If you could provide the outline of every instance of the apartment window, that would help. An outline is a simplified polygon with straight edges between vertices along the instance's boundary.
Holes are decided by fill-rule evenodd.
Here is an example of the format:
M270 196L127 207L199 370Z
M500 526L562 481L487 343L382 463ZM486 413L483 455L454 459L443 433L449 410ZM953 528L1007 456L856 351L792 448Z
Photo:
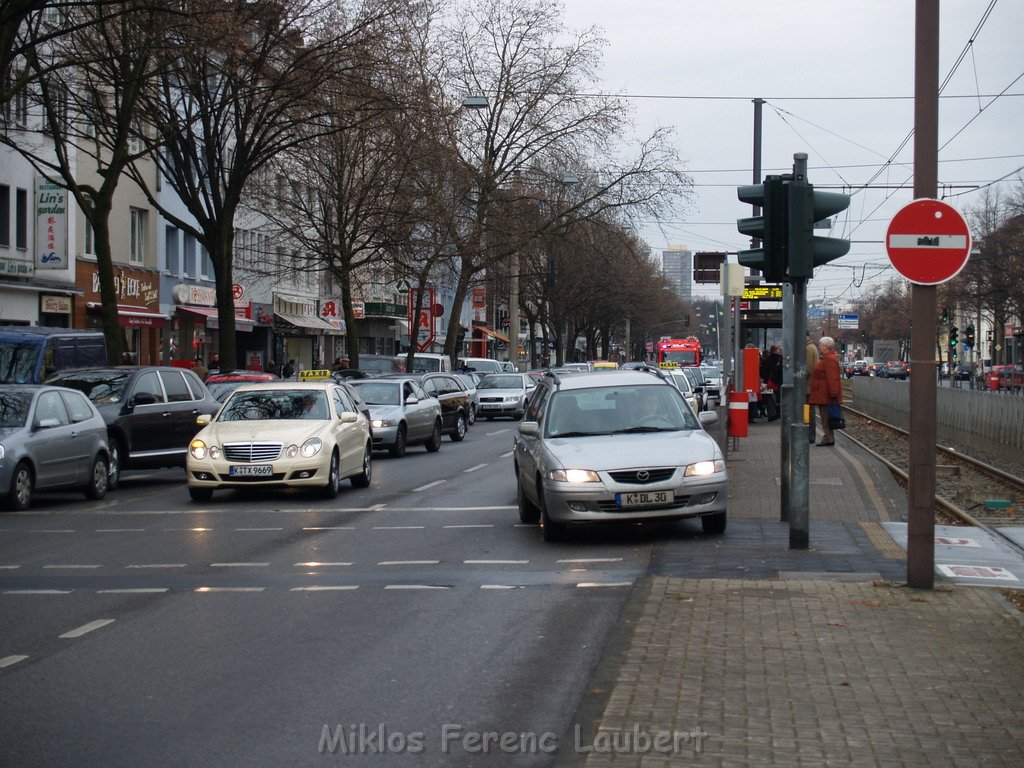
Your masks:
M21 250L27 250L28 246L28 192L24 189L16 189L16 220L15 224L16 242L16 247Z
M210 257L209 253L205 247L200 247L200 260L202 272L202 277L212 279L213 277L213 269L212 260Z
M128 149L129 153L136 155L141 153L143 149L143 143L142 139L143 135L141 123L138 121L133 121L131 125L131 130L129 134L128 145Z
M184 262L183 275L188 276L196 276L196 240L193 235L186 233L184 237Z
M10 218L10 187L7 185L0 185L0 246L10 247L10 227L11 223Z
M147 211L134 208L130 208L130 231L129 258L131 262L140 263L144 262L146 247L146 235Z
M28 85L23 85L9 100L4 106L4 118L7 123L16 127L23 128L27 127L28 107Z
M96 252L95 243L95 236L93 228L89 219L84 219L84 248L83 253L86 255L95 256Z
M179 240L179 231L175 226L167 225L165 232L165 269L172 274L178 274L180 267Z

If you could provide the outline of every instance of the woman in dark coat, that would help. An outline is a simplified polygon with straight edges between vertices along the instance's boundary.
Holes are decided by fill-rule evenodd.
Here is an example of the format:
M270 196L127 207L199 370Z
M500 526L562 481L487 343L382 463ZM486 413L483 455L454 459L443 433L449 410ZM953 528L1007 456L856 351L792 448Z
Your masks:
M828 406L833 403L842 404L843 400L838 356L834 349L835 343L833 338L824 335L819 342L820 358L811 375L809 394L809 403L813 406L817 406L823 431L822 440L816 445L823 446L834 445L834 433L829 425Z

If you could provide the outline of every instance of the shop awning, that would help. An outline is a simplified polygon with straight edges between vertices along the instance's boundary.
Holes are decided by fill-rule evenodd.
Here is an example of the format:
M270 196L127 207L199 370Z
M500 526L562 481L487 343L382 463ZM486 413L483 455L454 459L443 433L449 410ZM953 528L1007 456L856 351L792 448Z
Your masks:
M486 326L477 324L478 325L474 325L474 330L478 330L482 332L486 335L505 343L510 343L510 339L505 335L497 331Z
M204 318L206 322L206 327L212 329L219 329L218 309L214 307L203 307L180 305L178 309ZM254 325L253 321L247 318L239 317L236 313L235 318L235 330L242 332L250 332L254 330Z
M319 318L309 315L295 315L286 313L274 312L275 316L287 323L296 327L320 331L325 331L337 334L339 330L329 323Z
M127 305L117 305L118 317L120 326L135 327L162 327L166 322L166 316L143 307ZM101 309L102 305L100 302L87 302L87 309Z

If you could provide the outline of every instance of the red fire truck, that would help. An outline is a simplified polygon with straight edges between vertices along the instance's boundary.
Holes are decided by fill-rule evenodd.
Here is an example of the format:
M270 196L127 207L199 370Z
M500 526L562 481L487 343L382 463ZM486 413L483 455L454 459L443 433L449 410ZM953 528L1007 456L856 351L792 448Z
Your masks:
M695 336L684 339L661 339L657 345L658 365L662 368L672 368L684 366L698 366L701 362L701 350L699 341Z

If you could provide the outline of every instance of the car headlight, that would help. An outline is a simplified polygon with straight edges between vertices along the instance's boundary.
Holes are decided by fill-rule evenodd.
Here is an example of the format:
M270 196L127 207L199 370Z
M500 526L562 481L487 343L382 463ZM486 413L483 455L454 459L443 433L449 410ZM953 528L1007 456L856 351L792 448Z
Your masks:
M218 460L221 455L221 451L219 447L215 446L209 446L209 455L212 460Z
M390 427L394 425L394 423L387 419L377 419L372 421L372 426L375 428L381 428Z
M725 464L724 460L715 460L711 461L702 461L691 464L686 467L683 475L687 477L696 476L707 476L725 471Z
M548 474L549 479L562 482L578 483L601 482L599 474L591 470L573 469L559 469L553 470Z
M317 454L321 449L323 444L321 438L310 438L304 442L300 449L301 454L305 457L311 457Z
M0 461L3 461L5 457L5 450L3 445L0 445Z
M189 450L193 458L200 460L206 458L208 450L206 443L202 440L198 439L194 439L190 444Z
M292 459L298 454L299 448L298 446L293 444L288 447L285 452L287 458Z

